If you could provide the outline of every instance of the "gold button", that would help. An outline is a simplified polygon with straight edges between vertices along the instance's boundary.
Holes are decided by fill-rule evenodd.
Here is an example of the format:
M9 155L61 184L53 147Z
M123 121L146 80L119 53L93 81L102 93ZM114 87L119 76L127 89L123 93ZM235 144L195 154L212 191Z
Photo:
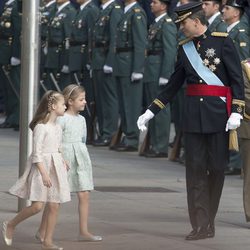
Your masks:
M200 98L201 103L203 100L203 98Z
M204 81L200 80L198 81L201 83Z

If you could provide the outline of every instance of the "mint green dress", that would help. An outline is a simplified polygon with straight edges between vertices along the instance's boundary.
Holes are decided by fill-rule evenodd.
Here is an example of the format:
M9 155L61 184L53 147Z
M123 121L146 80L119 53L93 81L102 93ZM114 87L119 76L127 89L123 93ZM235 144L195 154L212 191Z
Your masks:
M70 191L72 192L89 191L94 189L93 182L92 166L88 151L86 145L86 137L87 135L86 122L84 117L80 115L70 115L65 112L64 116L58 118L57 122L61 125L63 133L62 146L62 153L64 158L69 165L70 169L68 172L68 179L70 187Z

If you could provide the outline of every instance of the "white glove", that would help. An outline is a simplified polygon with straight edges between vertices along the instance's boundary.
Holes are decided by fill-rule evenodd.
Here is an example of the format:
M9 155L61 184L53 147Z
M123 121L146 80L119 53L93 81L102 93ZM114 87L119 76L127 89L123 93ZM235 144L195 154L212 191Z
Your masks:
M43 49L44 56L45 55L49 54L48 53L48 49L47 44Z
M68 74L69 72L69 67L67 65L63 65L62 69L61 70L62 73Z
M88 70L92 69L90 68L92 67L88 64L86 64L87 71Z
M159 79L159 86L164 86L168 83L168 79L161 77Z
M20 64L21 63L20 59L19 59L15 57L11 57L10 62L12 66L16 66Z
M143 115L139 116L138 120L137 121L137 125L139 129L139 130L143 131L147 129L147 127L145 125L148 121L154 117L154 115L148 108L145 113Z
M133 72L131 76L131 80L132 82L141 80L143 78L143 74L141 73L137 73Z
M70 44L69 39L66 39L65 42L65 49L68 50L70 46Z
M228 120L226 125L226 129L225 129L226 131L231 130L237 129L240 125L241 123L241 119L243 119L242 115L238 113L231 113L231 114Z
M109 74L113 73L113 68L107 65L104 65L103 68L104 73Z

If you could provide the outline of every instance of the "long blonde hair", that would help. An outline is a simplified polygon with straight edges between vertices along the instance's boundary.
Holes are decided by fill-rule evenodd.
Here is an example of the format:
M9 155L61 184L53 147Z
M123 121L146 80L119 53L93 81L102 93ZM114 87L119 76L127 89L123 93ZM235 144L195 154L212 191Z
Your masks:
M70 99L73 100L75 100L81 93L85 92L85 90L83 86L80 86L75 84L72 84L68 85L68 86L64 88L63 93L65 101L65 104L68 109L68 103Z
M52 105L57 103L61 98L64 98L62 94L58 92L51 90L49 90L43 95L33 118L29 125L30 129L33 131L34 128L37 124L42 123L44 124L48 122L49 116L50 113L52 109Z

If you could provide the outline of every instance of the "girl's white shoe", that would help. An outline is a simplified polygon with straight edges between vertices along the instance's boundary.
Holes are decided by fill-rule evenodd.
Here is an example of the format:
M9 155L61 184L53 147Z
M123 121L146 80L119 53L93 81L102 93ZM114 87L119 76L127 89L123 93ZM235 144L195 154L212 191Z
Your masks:
M7 238L7 235L6 234L8 222L6 220L4 223L3 221L2 228L2 233L4 241L7 246L11 246L12 244L12 239Z

